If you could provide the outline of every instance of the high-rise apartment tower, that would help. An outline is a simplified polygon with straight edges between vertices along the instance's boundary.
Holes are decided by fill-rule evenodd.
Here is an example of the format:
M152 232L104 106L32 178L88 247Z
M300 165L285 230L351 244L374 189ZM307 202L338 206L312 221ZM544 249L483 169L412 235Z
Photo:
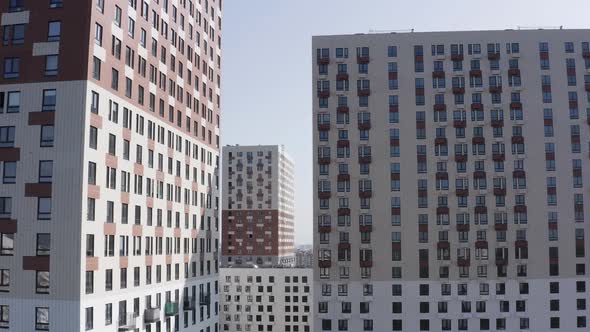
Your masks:
M317 331L588 331L590 279L588 270L590 158L590 30L508 30L494 31L365 34L313 37L313 66L314 242L315 326Z
M218 173L221 55L221 0L12 0L0 2L2 34L0 88L0 163L2 182L0 189L0 327L15 331L173 331L218 331L218 263L216 254L218 243Z

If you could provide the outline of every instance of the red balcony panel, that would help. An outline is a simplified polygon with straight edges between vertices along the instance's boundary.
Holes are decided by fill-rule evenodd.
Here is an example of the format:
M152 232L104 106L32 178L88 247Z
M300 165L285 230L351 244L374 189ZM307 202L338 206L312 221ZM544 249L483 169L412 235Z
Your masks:
M345 81L349 79L349 77L348 73L338 73L336 76L336 80L339 81Z
M473 173L473 177L477 179L482 178L486 178L486 172L484 171L474 171Z
M502 91L502 86L490 86L489 88L489 92L492 93L501 93Z
M330 233L331 231L331 226L318 226L318 229L319 233Z
M50 271L50 256L23 256L23 265L22 269L26 271Z
M321 90L323 91L318 91L317 93L318 97L323 98L328 98L330 95L330 91Z
M484 240L479 240L475 242L475 248L482 249L488 248L488 242Z
M318 266L321 268L330 268L331 266L331 261L329 260L319 260L318 262Z
M391 80L395 80L398 79L398 73L396 72L389 72L388 74L388 78Z
M584 205L582 204L575 204L574 207L574 211L577 212L584 212Z
M400 146L400 140L398 139L390 139L390 146Z
M498 52L489 52L487 55L488 59L491 60L499 60L500 58L500 53Z
M567 75L571 75L575 76L576 74L576 69L574 68L567 68L566 71Z
M451 54L451 61L463 61L464 57L463 54Z
M520 76L520 69L516 68L510 68L508 71L508 76Z
M516 170L514 171L513 172L513 178L522 178L526 177L526 174L524 170Z
M468 259L459 258L457 261L457 266L462 267L466 267L470 266L470 260Z
M527 248L528 246L528 241L524 240L519 240L515 241L515 247L520 248Z
M362 190L364 191L359 191L359 198L371 198L372 196L372 191L370 190Z
M446 104L434 104L433 109L435 111L445 111L446 109Z
M444 206L439 206L441 207L437 207L436 213L438 214L436 215L444 215L449 214L449 208Z
M444 78L445 76L445 72L443 71L433 71L432 73L432 77L435 78Z
M453 87L452 90L453 94L465 94L465 88L463 87Z
M357 63L362 64L366 64L370 62L370 57L368 56L357 56Z
M555 153L551 152L549 152L545 154L546 161L547 160L555 160Z
M401 208L397 208L393 207L395 208L391 208L391 215L401 215Z
M578 176L582 176L582 169L580 168L575 168L574 170L573 168L572 174L573 172L573 176L577 177Z
M351 246L351 244L346 242L341 242L339 243L338 244L338 250L350 250Z
M544 60L549 59L549 52L547 51L540 51L539 54L540 59Z
M350 216L350 209L348 208L339 208L338 211L338 216Z
M393 112L394 113L399 112L399 106L397 105L390 105L389 108L389 112Z
M571 138L571 143L574 144L579 144L580 142L580 135L572 135Z
M558 223L556 222L552 222L548 223L548 229L558 229Z
M318 192L318 198L321 199L327 199L331 198L331 192L327 191L322 191Z
M26 183L25 186L25 197L51 197L52 195L52 184L50 183Z
M358 89L357 92L358 96L370 96L371 94L371 90L369 89Z
M585 91L590 92L590 83L586 83L585 86Z
M446 172L437 172L436 175L435 174L437 180L440 179L448 179L448 173Z
M487 207L485 206L476 206L474 209L475 213L479 213L483 214L487 213Z
M506 223L496 223L498 224L494 224L494 229L497 231L505 231L509 228L508 227Z
M522 108L522 103L520 102L511 102L510 104L510 108L513 109L517 109L521 110Z
M449 241L438 241L437 244L437 249L448 249L450 248L450 244Z
M471 110L479 110L479 111L483 110L483 104L481 103L472 103L471 106Z
M550 257L549 260L550 264L559 264L559 257Z
M446 145L447 143L447 139L443 137L438 137L436 138L435 139L435 145Z
M418 191L418 197L427 197L428 195L428 191L423 189L419 190Z
M503 127L504 125L504 121L502 120L492 120L491 122L491 126L495 128Z
M417 162L426 162L427 158L427 156L425 155L417 155Z
M0 233L5 234L12 234L17 233L17 220L9 219L2 218L1 220L0 218Z
M485 144L485 138L481 136L476 136L472 138L472 144Z
M330 164L331 161L329 157L321 157L319 158L318 159L318 163L323 165Z
M400 173L391 173L391 180L400 180L401 178L401 177Z
M523 144L524 142L524 137L522 136L512 136L511 140L512 144Z
M361 260L360 263L360 267L363 268L369 268L373 266L373 264L372 260Z
M551 92L552 88L551 90L551 85L549 84L545 84L547 85L542 85L542 92Z
M556 187L550 187L548 188L547 189L547 194L551 195L555 195L557 192Z
M415 62L423 62L424 60L424 56L422 55L416 55L414 56L415 58Z
M588 118L587 119L587 124L590 125L590 117Z
M371 129L371 123L370 121L366 121L364 122L359 122L358 125L358 129L361 130L366 130Z
M494 188L494 195L499 196L506 196L506 188Z
M508 265L508 259L506 258L496 258L495 260L495 264L498 266L504 266Z
M51 111L48 111L44 112L29 112L28 119L28 124L31 125L53 125L55 122L55 114L56 112Z
M330 130L330 124L328 123L318 123L318 130L321 131L326 131Z
M347 106L338 106L337 108L337 112L342 113L348 113L349 111L349 107Z
M419 232L428 232L428 224L419 224L418 227Z
M456 154L455 157L455 161L458 162L466 162L468 158L468 155L464 154Z
M320 65L328 65L330 62L330 58L328 57L318 57L317 59L317 63Z
M359 163L362 164L370 164L372 160L372 157L370 156L359 156L358 159Z
M473 77L481 77L482 75L482 71L478 69L472 69L474 70L470 70L469 75Z
M463 197L467 197L469 194L469 190L467 189L456 189L456 196Z
M569 101L569 108L572 109L578 108L578 101Z
M456 230L459 232L468 232L470 229L470 224L457 224L456 226Z
M423 96L424 94L424 88L415 88L415 94L418 96Z
M575 243L576 248L584 248L585 246L584 239L577 239L576 238Z
M19 161L20 159L20 148L0 148L0 161Z
M338 140L337 143L337 147L341 148L344 147L349 147L350 145L350 144L349 140Z
M590 51L584 51L583 50L582 55L584 59L589 59L590 57Z
M337 179L338 182L345 181L349 181L350 179L350 175L348 174L338 174Z
M359 232L364 233L372 232L372 225L359 225Z
M423 121L416 121L416 127L417 129L421 129L426 128L426 123Z
M527 211L527 206L525 205L515 205L514 208L514 213L526 213Z
M430 265L427 263L429 263L427 259L425 260L420 260L419 263L420 268L426 268Z

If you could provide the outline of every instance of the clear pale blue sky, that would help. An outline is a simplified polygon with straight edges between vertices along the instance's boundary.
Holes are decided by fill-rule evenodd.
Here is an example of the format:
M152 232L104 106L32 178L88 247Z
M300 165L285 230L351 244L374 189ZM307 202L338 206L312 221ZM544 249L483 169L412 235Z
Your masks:
M313 214L312 209L313 190L312 175L312 127L311 36L329 34L366 33L370 30L393 30L413 28L417 31L513 29L519 26L563 26L567 28L590 28L590 0L449 0L445 1L421 0L225 0L223 16L223 57L222 144L284 144L296 163L296 244L312 243Z

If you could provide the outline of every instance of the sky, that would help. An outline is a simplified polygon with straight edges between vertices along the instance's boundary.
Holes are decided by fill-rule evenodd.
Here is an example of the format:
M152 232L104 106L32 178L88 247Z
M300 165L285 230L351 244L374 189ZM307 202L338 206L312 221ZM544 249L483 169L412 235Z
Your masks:
M522 27L538 27L589 28L590 0L449 0L445 1L425 0L225 0L222 21L222 145L283 144L294 160L296 177L295 208L296 244L311 244L313 240L313 173L312 156L312 60L311 37L315 35L362 33L378 30L450 31L455 30L501 30Z

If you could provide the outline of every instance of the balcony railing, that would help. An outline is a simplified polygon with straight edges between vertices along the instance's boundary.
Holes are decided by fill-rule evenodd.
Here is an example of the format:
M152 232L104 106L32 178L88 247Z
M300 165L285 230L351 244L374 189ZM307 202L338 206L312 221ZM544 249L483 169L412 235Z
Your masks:
M183 309L186 310L191 310L195 308L195 299L191 297L187 297L183 298Z
M136 317L134 313L127 313L119 316L118 326L118 331L133 331L136 329L137 325L136 321Z
M165 314L165 316L172 316L177 315L179 310L178 307L178 303L176 302L166 302L164 310Z
M160 321L161 309L159 308L148 308L144 310L144 322L148 324Z
M211 294L209 293L201 293L199 297L199 304L202 305L209 305L211 302Z

